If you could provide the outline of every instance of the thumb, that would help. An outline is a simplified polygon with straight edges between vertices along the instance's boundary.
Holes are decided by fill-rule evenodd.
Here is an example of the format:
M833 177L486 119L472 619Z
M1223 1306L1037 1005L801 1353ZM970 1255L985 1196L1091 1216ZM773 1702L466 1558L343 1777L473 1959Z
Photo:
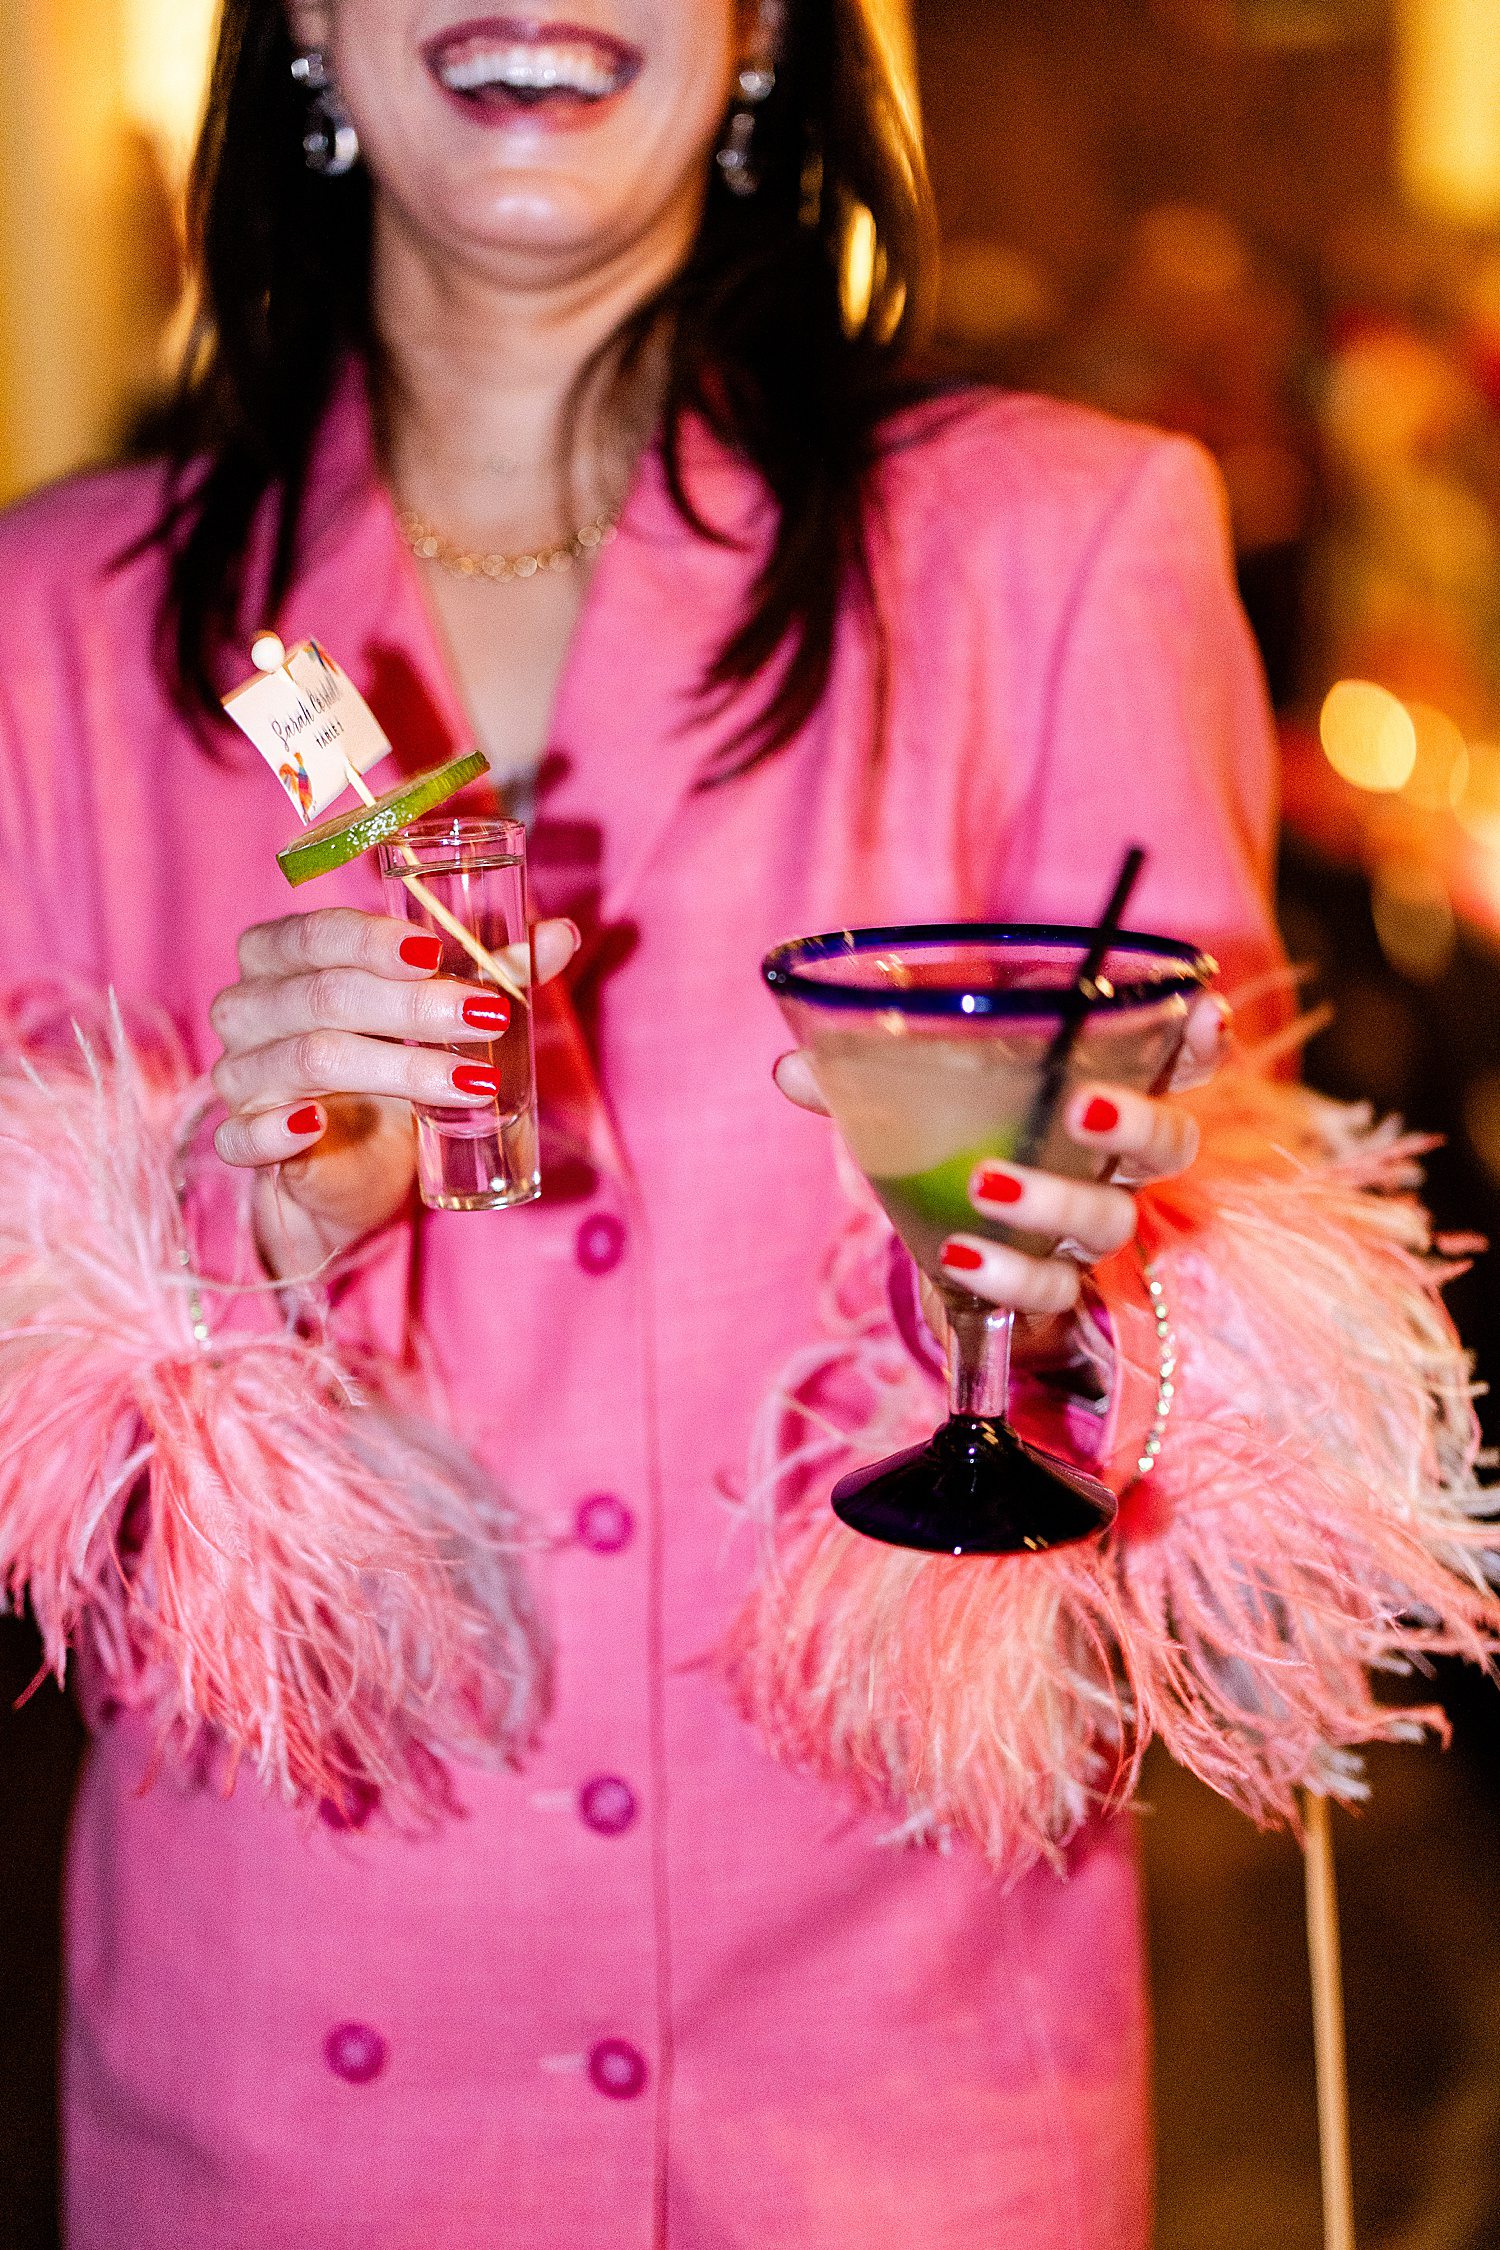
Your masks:
M826 1116L830 1113L817 1085L810 1060L805 1051L796 1050L782 1056L774 1066L773 1075L778 1088L786 1098L804 1110Z

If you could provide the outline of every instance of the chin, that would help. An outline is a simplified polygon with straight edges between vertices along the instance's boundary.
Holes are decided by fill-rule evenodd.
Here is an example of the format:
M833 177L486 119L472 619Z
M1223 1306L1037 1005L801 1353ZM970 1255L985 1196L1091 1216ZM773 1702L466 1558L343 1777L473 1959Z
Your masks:
M462 192L444 199L450 217L445 233L490 258L554 256L563 261L584 263L615 241L626 217L581 182L547 170L466 184Z
M550 259L557 261L560 278L612 256L666 219L671 232L692 235L710 155L684 173L677 193L663 196L660 177L634 163L625 171L610 165L608 179L592 176L587 168L555 160L489 165L436 177L429 171L424 194L407 202L408 213L421 233L445 242L468 261L502 266L511 258L531 267ZM681 212L680 228L671 218Z

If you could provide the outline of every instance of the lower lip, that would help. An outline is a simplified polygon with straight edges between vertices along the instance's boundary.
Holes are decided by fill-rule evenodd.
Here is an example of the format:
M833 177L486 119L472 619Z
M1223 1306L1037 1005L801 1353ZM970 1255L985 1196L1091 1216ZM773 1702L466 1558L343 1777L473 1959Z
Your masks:
M433 79L451 106L469 119L490 128L526 125L551 132L583 130L612 116L638 74L632 69L609 95L589 99L565 91L524 98L499 85L474 93L460 93L445 85L436 71Z

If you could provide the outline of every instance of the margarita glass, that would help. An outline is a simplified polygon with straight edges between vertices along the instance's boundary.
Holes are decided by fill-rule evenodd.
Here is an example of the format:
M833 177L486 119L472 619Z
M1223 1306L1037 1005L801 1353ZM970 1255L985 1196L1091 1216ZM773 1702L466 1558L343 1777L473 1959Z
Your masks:
M1020 1439L1006 1421L1013 1314L963 1289L941 1265L941 1246L955 1232L976 1234L1040 1255L1053 1244L977 1214L968 1197L971 1174L987 1160L1008 1160L1075 1178L1103 1180L1114 1160L1073 1140L1062 1121L1067 1098L1086 1079L1157 1093L1171 1080L1194 999L1214 974L1214 964L1188 944L1116 931L1095 978L1079 984L1097 932L1058 925L957 924L860 930L792 941L769 954L763 969L846 1144L918 1265L942 1294L949 1327L950 1419L928 1444L849 1476L835 1490L834 1505L850 1526L896 1545L958 1554L1043 1551L1107 1529L1116 1507L1108 1488L1081 1468Z

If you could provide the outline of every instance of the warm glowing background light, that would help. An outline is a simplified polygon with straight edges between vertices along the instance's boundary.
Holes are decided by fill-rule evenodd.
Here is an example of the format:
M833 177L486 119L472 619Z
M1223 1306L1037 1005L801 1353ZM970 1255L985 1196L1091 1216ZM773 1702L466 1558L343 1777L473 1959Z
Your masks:
M1413 718L1397 696L1373 682L1344 680L1329 693L1322 710L1319 733L1329 762L1342 778L1361 789L1378 792L1400 791L1414 774L1418 757L1418 738Z
M1500 0L1397 0L1400 70L1399 158L1403 184L1414 202L1437 217L1474 226L1500 221Z
M158 382L178 281L174 220L204 96L217 10L216 0L0 0L0 501L110 450Z
M122 98L127 115L153 140L171 177L178 182L185 174L202 115L218 14L218 0L124 0L122 55Z

